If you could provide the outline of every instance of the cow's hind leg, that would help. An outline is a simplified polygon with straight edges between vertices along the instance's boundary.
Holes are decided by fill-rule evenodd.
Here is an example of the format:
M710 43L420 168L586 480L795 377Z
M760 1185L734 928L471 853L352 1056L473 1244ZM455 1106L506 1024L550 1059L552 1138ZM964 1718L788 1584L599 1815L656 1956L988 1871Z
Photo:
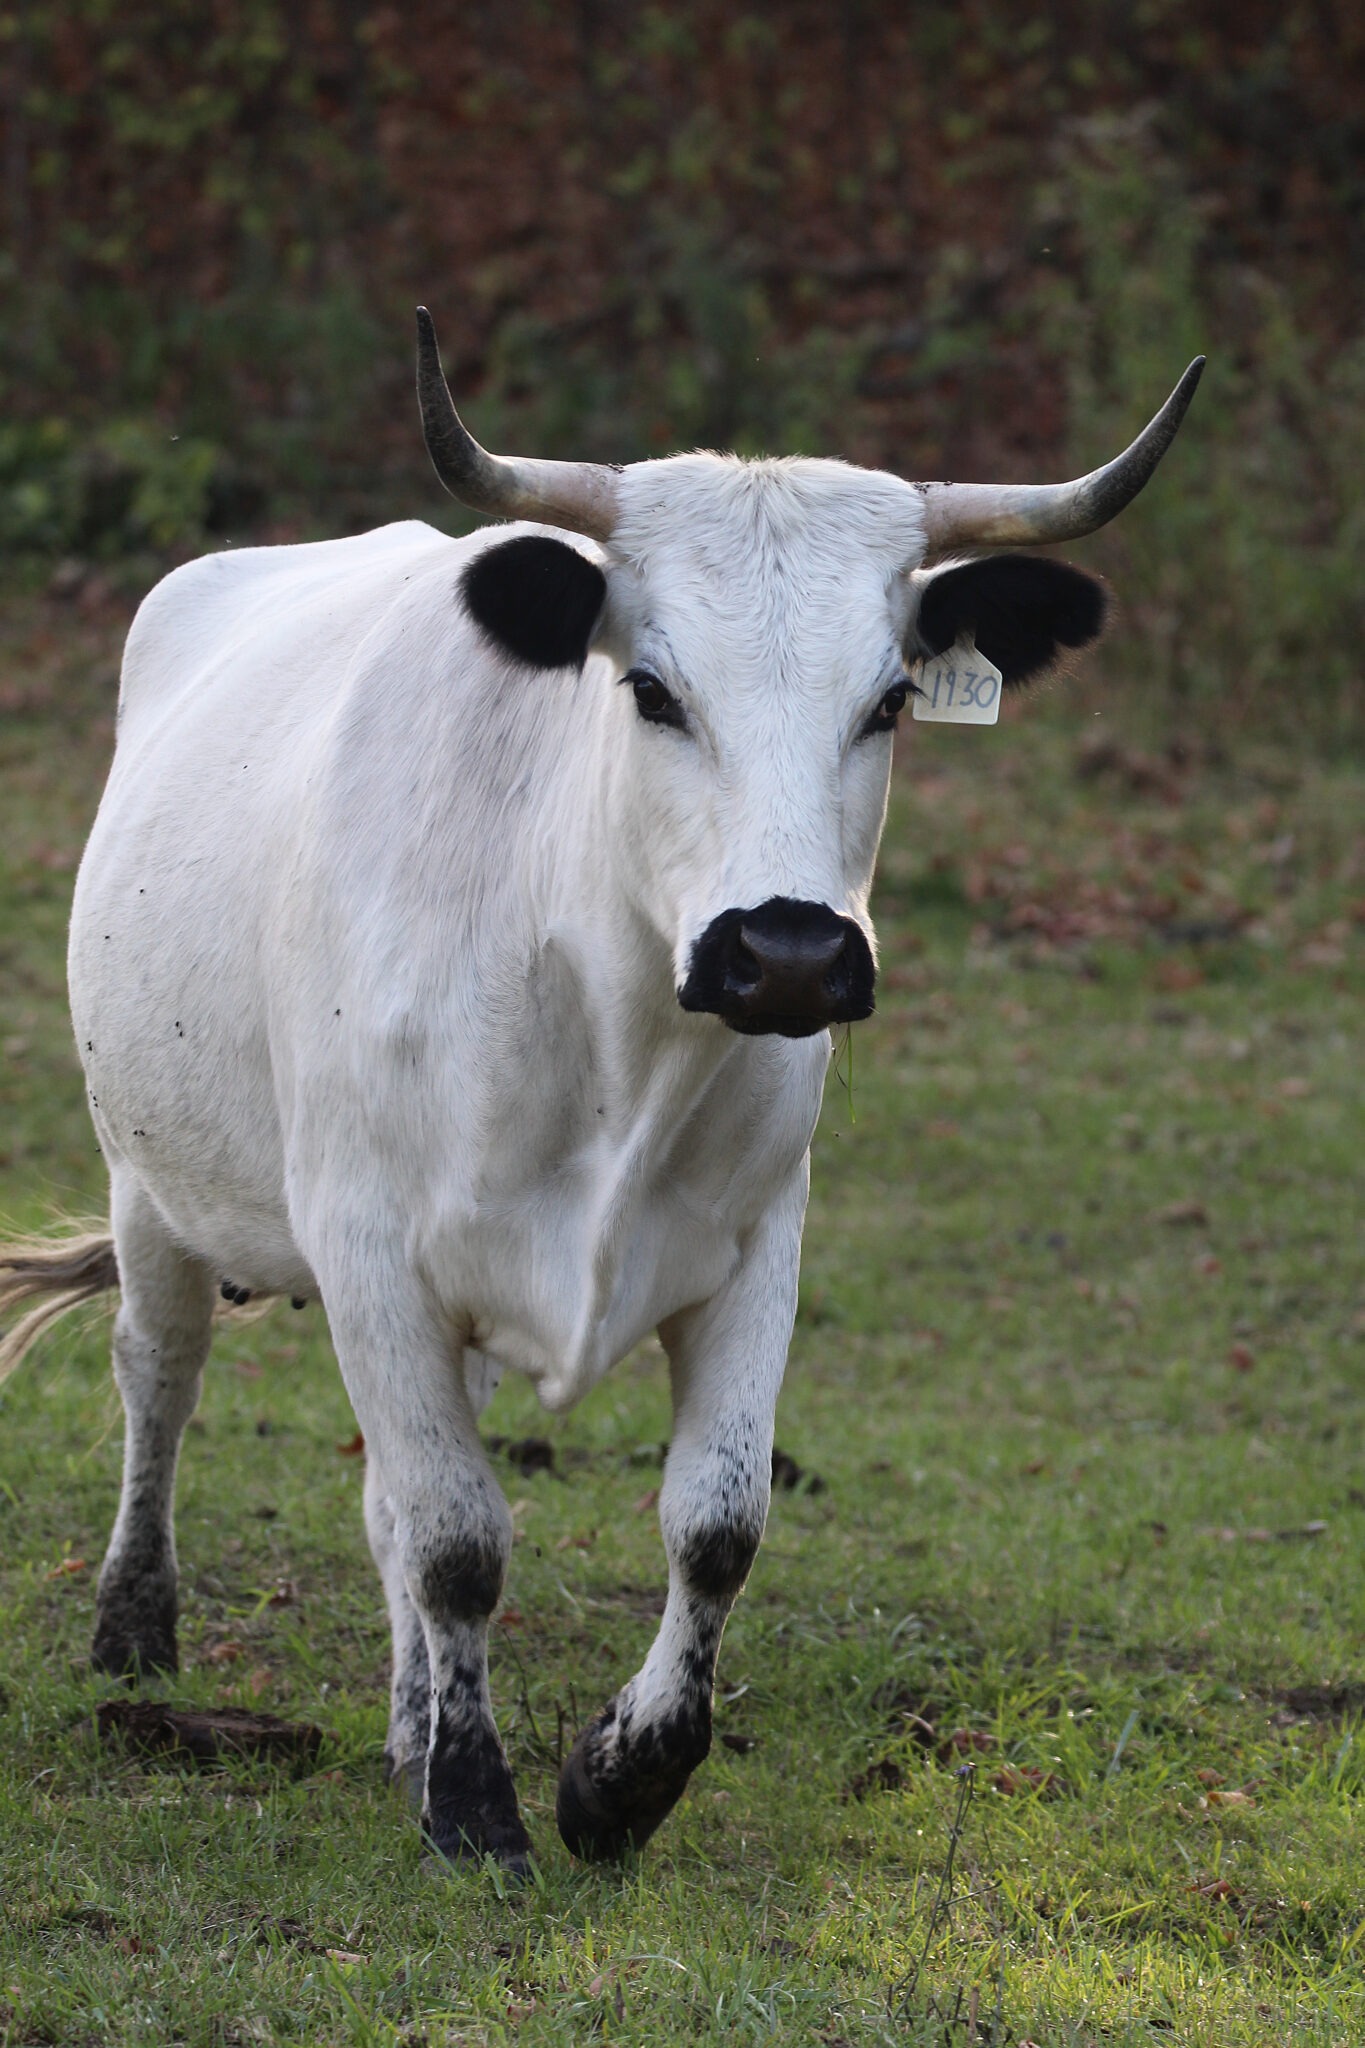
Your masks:
M776 1218L731 1285L711 1302L677 1316L661 1332L671 1360L675 1429L661 1492L659 1515L669 1564L669 1589L662 1625L642 1669L579 1735L560 1775L556 1811L561 1836L575 1855L611 1859L643 1844L671 1810L711 1744L713 1679L722 1630L760 1544L770 1493L774 1410L794 1312L800 1212L795 1230L786 1217Z
M370 1536L387 1588L395 1632L394 1694L389 1733L391 1769L413 1781L422 1731L426 1732L422 1825L434 1848L450 1861L491 1854L514 1875L526 1873L530 1851L506 1757L493 1720L487 1675L487 1627L500 1594L511 1547L511 1517L483 1451L457 1342L401 1269L368 1273L359 1289L340 1260L336 1284L329 1284L324 1246L320 1275L338 1358L373 1464L366 1494ZM410 1618L420 1621L428 1686L425 1716L416 1696L424 1665Z
M113 1332L113 1369L125 1411L123 1478L119 1509L98 1583L93 1658L97 1667L120 1676L177 1669L177 1567L173 1527L173 1493L181 1438L198 1400L211 1333L213 1283L207 1268L178 1249L156 1207L124 1168L111 1174L111 1211L122 1295Z
M424 1628L407 1586L397 1539L393 1504L379 1460L372 1447L367 1444L364 1504L370 1548L383 1582L390 1616L393 1657L388 1731L384 1756L391 1780L404 1791L412 1807L420 1808L424 1791L430 1732L431 1678Z

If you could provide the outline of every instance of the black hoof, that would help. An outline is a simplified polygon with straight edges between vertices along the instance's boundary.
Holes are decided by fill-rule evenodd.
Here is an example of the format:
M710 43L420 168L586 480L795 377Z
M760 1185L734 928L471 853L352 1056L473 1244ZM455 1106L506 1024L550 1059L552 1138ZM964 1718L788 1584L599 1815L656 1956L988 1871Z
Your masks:
M111 1676L132 1680L156 1674L174 1675L179 1669L177 1646L177 1593L174 1579L148 1573L102 1585L97 1592L92 1659L95 1668Z
M143 1678L158 1675L175 1675L179 1670L178 1653L174 1629L141 1630L132 1635L123 1627L98 1623L92 1645L91 1658L95 1669L110 1676L134 1683Z
M606 1739L616 1727L617 1709L614 1700L579 1736L561 1770L556 1799L556 1820L563 1842L575 1856L588 1861L615 1861L643 1847L681 1798L692 1772L710 1750L709 1727L676 1726L647 1731L632 1743L623 1730L614 1744Z
M481 1829L476 1836L464 1829L452 1839L437 1840L428 1821L423 1820L423 1831L429 1852L428 1862L434 1867L480 1864L491 1855L507 1878L518 1884L526 1881L531 1874L532 1858L529 1836L518 1820L515 1825Z

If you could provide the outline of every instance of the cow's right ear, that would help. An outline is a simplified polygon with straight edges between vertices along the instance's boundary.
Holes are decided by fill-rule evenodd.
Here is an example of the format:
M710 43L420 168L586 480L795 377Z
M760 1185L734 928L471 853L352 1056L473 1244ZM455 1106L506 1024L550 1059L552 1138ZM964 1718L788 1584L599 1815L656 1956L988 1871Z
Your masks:
M461 597L471 616L493 644L519 662L540 669L582 668L606 598L606 579L600 567L566 543L541 535L521 535L486 548L475 557L458 580Z

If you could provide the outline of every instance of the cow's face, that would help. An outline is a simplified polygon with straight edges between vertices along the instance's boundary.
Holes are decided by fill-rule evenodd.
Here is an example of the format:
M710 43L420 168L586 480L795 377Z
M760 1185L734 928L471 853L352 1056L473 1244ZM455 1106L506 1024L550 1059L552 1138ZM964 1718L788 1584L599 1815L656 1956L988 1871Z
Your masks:
M607 550L597 557L550 537L518 536L481 554L464 578L465 599L487 632L518 658L543 668L581 663L598 651L582 687L601 690L612 794L610 842L621 882L671 953L676 997L686 1011L712 1014L737 1031L800 1037L871 1013L875 964L867 898L886 804L893 733L913 690L907 664L950 645L965 624L1013 683L1098 633L1104 605L1098 585L1061 564L1005 555L927 573L919 568L926 543L919 494L896 478L821 461L746 463L694 455L635 466L623 474L620 513Z

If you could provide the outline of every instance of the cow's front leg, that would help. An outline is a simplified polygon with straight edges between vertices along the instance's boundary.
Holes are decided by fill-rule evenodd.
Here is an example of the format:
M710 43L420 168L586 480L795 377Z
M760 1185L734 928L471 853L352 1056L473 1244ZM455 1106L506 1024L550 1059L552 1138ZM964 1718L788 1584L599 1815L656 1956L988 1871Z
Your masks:
M674 1405L674 1433L660 1498L660 1521L669 1564L669 1593L659 1633L641 1670L581 1733L560 1774L556 1813L561 1836L575 1855L610 1859L644 1843L678 1801L692 1772L710 1751L715 1666L723 1627L761 1542L770 1492L774 1413L794 1317L805 1176L798 1193L764 1222L733 1281L710 1302L680 1314L659 1330L670 1359Z
M436 1851L451 1860L491 1854L516 1875L527 1871L530 1850L508 1764L493 1721L487 1673L487 1627L501 1591L512 1540L511 1516L483 1453L459 1352L435 1316L376 1287L355 1307L325 1295L341 1368L374 1465L367 1486L367 1521L395 1623L394 1687L389 1732L390 1768L413 1784L423 1755L422 1825ZM412 1617L421 1625L422 1645L412 1636ZM427 1701L418 1698L424 1675Z

